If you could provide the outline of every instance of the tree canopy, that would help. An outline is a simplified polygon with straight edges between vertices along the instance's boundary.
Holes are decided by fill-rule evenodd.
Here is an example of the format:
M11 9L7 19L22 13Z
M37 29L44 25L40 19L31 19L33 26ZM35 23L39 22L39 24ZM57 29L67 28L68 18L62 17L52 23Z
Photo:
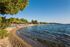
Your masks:
M28 20L23 18L18 19L20 18L10 18L8 19L9 21L7 22L14 23L19 23L17 24L21 23L19 24L24 23L28 23Z
M0 0L0 14L15 14L19 12L19 11L24 9L28 3L28 0Z
M11 18L13 17L10 18L0 17L0 24L3 23L1 24L5 23L7 26L8 23L9 26L9 23L21 23L19 24L24 23L28 23L28 20L23 18L18 19L20 18ZM7 24L6 24L6 23L7 23Z
M31 23L34 24L38 24L38 21L36 20L32 20Z

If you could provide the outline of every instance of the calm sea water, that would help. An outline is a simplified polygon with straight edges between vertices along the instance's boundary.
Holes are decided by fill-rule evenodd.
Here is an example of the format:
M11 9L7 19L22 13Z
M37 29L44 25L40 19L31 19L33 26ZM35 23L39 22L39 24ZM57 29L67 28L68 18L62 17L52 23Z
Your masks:
M42 25L38 25L30 27L27 27L23 29L23 28L17 31L18 34L19 32L19 36L20 35L24 36L23 35L34 40L35 40L39 39L40 41L42 41L40 40L45 41L43 40L48 41L51 43L52 42L60 44L58 43L60 43L64 45L64 47L70 47L70 24L44 24Z

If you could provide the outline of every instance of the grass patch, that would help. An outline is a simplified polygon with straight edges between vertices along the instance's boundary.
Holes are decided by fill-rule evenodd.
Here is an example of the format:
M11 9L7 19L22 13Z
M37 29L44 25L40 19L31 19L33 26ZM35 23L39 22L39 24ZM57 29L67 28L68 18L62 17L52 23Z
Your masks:
M2 39L8 36L8 31L3 29L1 29L0 32L0 39Z

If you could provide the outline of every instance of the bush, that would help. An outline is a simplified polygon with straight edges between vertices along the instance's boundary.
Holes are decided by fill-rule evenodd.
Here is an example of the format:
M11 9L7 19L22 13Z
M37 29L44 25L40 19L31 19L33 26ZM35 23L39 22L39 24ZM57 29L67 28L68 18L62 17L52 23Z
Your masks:
M7 31L2 29L1 31L0 29L0 39L2 39L8 36L8 35Z

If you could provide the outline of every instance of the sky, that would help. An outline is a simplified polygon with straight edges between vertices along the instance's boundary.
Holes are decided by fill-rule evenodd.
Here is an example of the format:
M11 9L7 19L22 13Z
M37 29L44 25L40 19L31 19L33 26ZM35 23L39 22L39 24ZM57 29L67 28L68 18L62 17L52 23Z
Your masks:
M29 21L31 21L33 18L33 20L37 20L43 22L50 22L63 23L68 23L69 25L70 21L70 0L29 0L29 4L28 5L24 10L19 12L18 14L11 16L12 15L7 15L7 17L13 17L24 18L28 20Z

